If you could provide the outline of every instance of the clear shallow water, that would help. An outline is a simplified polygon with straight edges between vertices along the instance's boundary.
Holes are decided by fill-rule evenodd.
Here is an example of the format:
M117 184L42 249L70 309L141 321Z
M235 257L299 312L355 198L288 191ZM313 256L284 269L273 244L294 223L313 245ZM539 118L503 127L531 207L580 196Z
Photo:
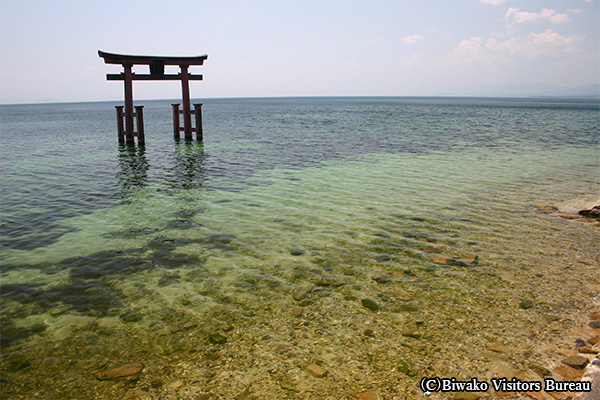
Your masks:
M169 101L144 101L147 147L129 149L117 145L113 103L1 106L2 203L2 300L3 392L9 396L37 393L51 398L96 392L101 399L141 390L149 396L183 396L183 391L212 392L226 398L239 393L249 384L262 398L326 398L375 386L388 395L410 396L423 374L460 374L484 377L502 362L485 354L489 342L512 347L509 359L551 363L540 347L541 335L593 305L598 297L598 226L539 212L535 205L551 204L567 213L600 200L599 106L596 100L378 98L206 100L204 107L205 143L173 142ZM124 363L139 360L150 366L140 380L125 386L96 381L92 375L111 359ZM434 254L460 259L477 255L476 265L441 265L433 261ZM329 378L316 381L301 371L315 361L329 369ZM375 313L361 306L362 298L374 299L382 309ZM207 337L216 332L227 337L226 345L214 345ZM290 317L291 310L300 304L305 307L303 317ZM517 306L525 298L536 306L524 311ZM293 299L293 293L310 290L301 301ZM411 377L401 370L401 361L411 366ZM176 390L168 384L179 379L185 384Z

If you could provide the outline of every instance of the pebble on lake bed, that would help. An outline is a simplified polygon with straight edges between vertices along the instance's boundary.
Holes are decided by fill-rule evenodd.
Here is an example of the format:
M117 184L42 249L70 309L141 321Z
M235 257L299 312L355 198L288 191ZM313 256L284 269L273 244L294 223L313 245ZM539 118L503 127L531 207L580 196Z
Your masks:
M378 304L373 300L368 298L366 298L361 300L362 305L366 308L372 311L378 311L380 308Z
M300 317L303 315L304 311L304 307L295 307L292 311L292 317Z

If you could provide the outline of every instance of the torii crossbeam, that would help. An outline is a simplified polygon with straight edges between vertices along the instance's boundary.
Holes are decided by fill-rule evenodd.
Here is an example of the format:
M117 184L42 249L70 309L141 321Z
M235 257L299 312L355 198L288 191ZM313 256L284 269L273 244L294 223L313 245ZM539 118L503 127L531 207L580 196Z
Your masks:
M179 104L173 104L174 124L174 136L179 139L179 132L184 130L186 139L192 139L192 132L196 132L198 141L202 139L201 104L195 104L195 111L191 110L190 101L189 80L203 80L202 75L195 75L189 74L188 69L191 65L202 65L208 57L207 55L184 57L127 55L108 53L98 50L98 55L103 58L106 64L121 64L125 71L120 74L107 74L107 80L124 80L125 111L123 115L122 107L117 107L117 113L119 132L119 142L125 141L129 144L134 144L134 136L138 136L138 144L143 144L144 140L142 111L142 106L135 107L138 111L134 113L133 100L133 80L180 80L182 87L182 96L183 110L179 112ZM132 72L133 65L149 65L150 74L137 74ZM164 65L175 65L180 67L180 74L164 74ZM182 129L179 125L179 114L183 114L184 125ZM196 117L196 127L192 128L192 112ZM137 118L137 132L134 131L134 117ZM123 116L125 120L125 125L123 130Z

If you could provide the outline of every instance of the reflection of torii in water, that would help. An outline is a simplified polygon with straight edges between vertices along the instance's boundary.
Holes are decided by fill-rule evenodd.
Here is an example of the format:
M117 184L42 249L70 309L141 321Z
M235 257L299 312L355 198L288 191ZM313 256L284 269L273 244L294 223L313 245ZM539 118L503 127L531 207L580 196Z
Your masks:
M202 140L201 104L194 104L195 110L191 110L190 103L189 80L203 80L202 75L193 75L188 73L189 65L202 65L208 57L207 55L184 57L124 55L115 54L98 51L99 56L104 59L106 64L121 64L125 71L120 74L107 74L107 80L124 80L125 109L124 116L121 107L117 107L117 114L119 130L119 139L122 143L126 137L127 144L134 144L134 135L138 135L138 144L143 144L144 140L143 127L142 106L136 107L138 112L134 113L133 100L133 88L132 81L137 80L180 80L182 85L182 94L183 110L179 112L179 104L173 104L174 130L175 137L179 139L179 132L184 130L186 139L192 140L192 132L196 132L198 140ZM132 73L132 65L149 65L150 74L144 75ZM180 74L164 74L164 65L176 65L180 67ZM179 114L183 114L184 126L179 127ZM196 117L196 127L192 129L192 112ZM138 132L134 132L134 117L137 118ZM125 127L123 128L123 116L125 117Z

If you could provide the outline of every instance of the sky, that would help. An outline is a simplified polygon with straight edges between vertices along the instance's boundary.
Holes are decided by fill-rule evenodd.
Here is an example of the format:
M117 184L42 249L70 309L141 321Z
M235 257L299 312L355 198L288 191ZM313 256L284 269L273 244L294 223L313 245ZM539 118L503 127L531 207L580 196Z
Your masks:
M361 0L220 0L216 1L186 0L0 0L0 103L65 102L123 100L123 82L106 80L106 73L121 73L122 66L105 64L96 51L126 54L186 56L208 54L208 59L203 66L190 67L190 72L204 75L203 82L190 82L191 98L306 96L388 96L493 95L596 84L600 83L600 0L547 1L543 0ZM177 99L182 95L179 81L134 81L134 99ZM148 73L148 66L134 67L136 73ZM178 73L178 67L167 67L166 73Z

